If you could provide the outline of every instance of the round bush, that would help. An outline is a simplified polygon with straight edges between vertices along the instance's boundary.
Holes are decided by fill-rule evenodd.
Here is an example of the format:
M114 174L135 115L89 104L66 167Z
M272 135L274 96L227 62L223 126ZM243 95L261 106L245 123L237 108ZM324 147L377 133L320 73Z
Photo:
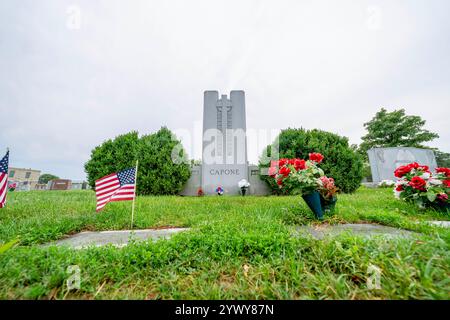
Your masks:
M137 193L143 195L169 195L178 193L190 177L190 166L184 162L180 163L172 161L172 154L175 149L181 158L186 156L181 144L167 128L163 127L157 132L153 134L143 136L139 138L138 133L134 131L106 141L92 150L90 160L85 164L85 168L90 186L94 188L96 180L108 174L136 166L136 160L139 160L139 164L137 182Z
M336 134L316 129L312 130L298 129L293 129L289 128L282 131L278 137L279 147L279 158L299 158L308 159L309 153L317 152L324 155L324 159L320 166L324 171L326 175L335 179L336 186L343 192L348 193L354 192L360 185L363 175L363 161L361 156L357 151L355 146L350 146L346 137L342 137ZM265 153L263 157L273 158L272 151L273 145L269 145L266 149ZM271 164L261 158L260 163L260 167L267 167ZM277 186L269 183L270 186L274 193L278 193ZM261 176L263 180L268 181L267 176Z

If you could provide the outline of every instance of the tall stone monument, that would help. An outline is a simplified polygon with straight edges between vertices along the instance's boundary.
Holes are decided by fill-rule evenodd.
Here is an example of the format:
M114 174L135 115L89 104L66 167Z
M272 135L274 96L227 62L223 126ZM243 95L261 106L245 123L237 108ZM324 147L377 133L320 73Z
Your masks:
M186 196L197 196L200 188L207 195L215 194L218 187L223 189L225 194L237 195L240 191L238 185L239 180L246 179L251 184L247 194L252 195L267 195L272 192L265 182L260 179L260 171L258 166L248 165L247 154L245 96L244 91L231 91L230 95L221 95L216 91L204 91L203 117L202 164L191 167L191 176L184 187L180 194Z
M246 130L245 95L244 91L231 91L229 98L225 95L221 95L216 91L204 91L203 121L202 176L201 180L202 188L205 194L215 194L218 187L223 188L225 194L239 194L238 182L242 179L249 179L248 172Z

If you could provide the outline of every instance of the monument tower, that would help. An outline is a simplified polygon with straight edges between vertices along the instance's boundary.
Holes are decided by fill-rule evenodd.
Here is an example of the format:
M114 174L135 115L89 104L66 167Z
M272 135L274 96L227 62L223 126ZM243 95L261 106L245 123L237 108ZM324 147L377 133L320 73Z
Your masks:
M221 95L216 91L204 91L202 158L202 188L205 194L214 194L217 187L221 186L226 194L239 194L238 182L242 179L249 179L248 172L246 130L245 95L244 91L231 91L229 98L225 95Z

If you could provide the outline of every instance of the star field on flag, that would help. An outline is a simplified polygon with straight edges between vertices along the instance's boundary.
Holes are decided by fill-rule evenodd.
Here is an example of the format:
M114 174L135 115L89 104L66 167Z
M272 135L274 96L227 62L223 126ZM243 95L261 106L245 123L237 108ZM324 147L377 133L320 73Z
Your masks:
M96 210L97 212L103 209L106 204L113 201L124 201L133 200L135 196L135 180L136 168L131 168L119 172L111 174L99 179L95 183L95 188L97 200L97 205Z

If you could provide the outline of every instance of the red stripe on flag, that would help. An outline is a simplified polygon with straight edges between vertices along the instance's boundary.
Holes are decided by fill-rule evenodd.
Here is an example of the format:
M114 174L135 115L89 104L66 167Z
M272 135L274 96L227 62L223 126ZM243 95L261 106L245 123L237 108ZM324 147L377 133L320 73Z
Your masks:
M107 187L112 185L116 183L119 183L119 180L116 178L114 178L112 179L100 184L96 184L96 188L97 190L100 189L107 188Z
M8 181L8 177L6 173L0 173L0 208L3 208L5 203L6 203L7 187Z
M96 190L96 195L97 197L102 196L111 192L113 192L119 188L120 188L120 184L118 182L116 185L112 186L109 187L104 189L98 190Z
M135 185L126 184L126 185L120 186L120 182L118 177L116 173L114 173L97 180L95 184L96 188L96 197L97 201L96 210L98 212L104 208L108 202L117 201L122 201L133 200L135 197Z
M113 176L117 174L115 173L111 173L113 174L110 174L101 178L96 180L95 182L96 184L101 182L101 181Z

